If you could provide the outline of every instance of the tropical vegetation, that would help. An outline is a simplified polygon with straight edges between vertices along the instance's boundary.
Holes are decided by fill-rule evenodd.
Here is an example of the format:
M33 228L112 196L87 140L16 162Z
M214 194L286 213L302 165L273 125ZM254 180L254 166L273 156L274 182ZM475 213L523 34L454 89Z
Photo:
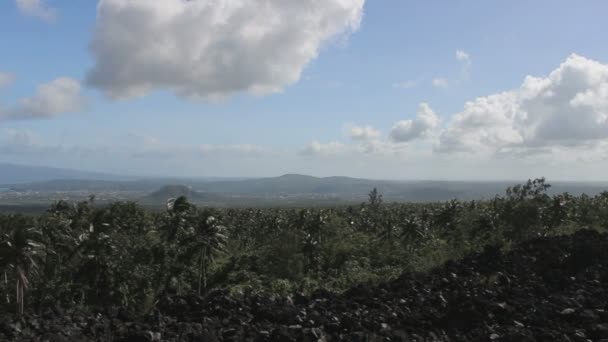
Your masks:
M360 283L375 283L396 277L403 272L426 270L449 259L459 258L490 245L508 249L512 244L532 237L569 233L581 228L604 230L608 227L608 191L595 196L547 195L548 184L542 178L508 188L503 196L477 201L451 201L436 203L386 203L376 189L370 192L368 201L357 206L329 208L275 209L219 209L196 207L184 197L168 200L166 210L161 212L148 210L135 203L96 204L94 198L80 203L56 202L43 214L37 216L13 214L0 216L0 289L2 308L20 313L50 307L77 307L120 308L142 314L150 312L163 297L178 294L206 295L212 289L227 289L235 295L262 292L285 295L294 292L310 292L319 288L341 291Z

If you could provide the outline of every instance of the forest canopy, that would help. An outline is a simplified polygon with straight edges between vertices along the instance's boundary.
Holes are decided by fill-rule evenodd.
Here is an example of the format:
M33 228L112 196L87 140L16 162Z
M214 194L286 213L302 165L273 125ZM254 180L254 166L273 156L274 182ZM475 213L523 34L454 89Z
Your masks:
M159 212L150 211L134 203L121 202L98 206L93 199L77 203L57 202L41 215L25 215L13 214L0 216L0 259L2 306L20 313L52 306L122 308L140 314L149 313L162 297L177 294L205 295L214 289L225 289L236 295L259 292L284 295L296 292L309 292L319 288L341 291L360 283L376 283L394 278L406 271L425 271L450 259L457 259L490 245L508 248L514 243L534 237L570 233L580 228L605 229L608 225L608 191L595 196L547 195L548 185L543 178L507 188L505 195L482 201L458 201L406 204L386 203L376 188L370 192L368 201L357 206L307 209L218 209L194 206L184 197L168 200L166 210Z

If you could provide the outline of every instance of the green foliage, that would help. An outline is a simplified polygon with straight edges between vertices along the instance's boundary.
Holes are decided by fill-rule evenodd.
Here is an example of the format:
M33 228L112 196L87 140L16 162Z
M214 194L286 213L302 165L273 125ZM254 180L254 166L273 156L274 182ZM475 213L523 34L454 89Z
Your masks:
M2 228L3 233L0 237L0 269L4 270L5 287L8 285L8 277L7 273L11 273L15 283L15 298L16 310L19 314L23 314L24 310L25 292L30 286L30 277L35 276L38 270L38 264L43 257L45 252L45 248L41 243L41 237L40 232L29 226L28 220L21 216L10 216L2 221Z
M321 287L339 291L360 283L374 283L396 277L404 271L421 271L481 249L486 245L507 245L536 236L571 233L580 228L604 229L608 227L608 191L594 197L565 194L548 196L549 185L541 178L508 188L505 195L482 201L449 201L441 203L390 204L383 202L381 194L375 189L369 193L369 201L358 206L320 209L223 209L197 208L184 197L169 200L165 212L151 212L133 203L116 203L102 207L95 205L94 198L82 203L57 202L44 214L36 217L8 215L0 217L0 291L5 305L22 313L26 306L34 309L57 305L76 305L111 308L120 307L143 313L149 311L161 296L174 293L203 295L216 288L228 289L235 294L262 292L288 294L297 291L307 292Z

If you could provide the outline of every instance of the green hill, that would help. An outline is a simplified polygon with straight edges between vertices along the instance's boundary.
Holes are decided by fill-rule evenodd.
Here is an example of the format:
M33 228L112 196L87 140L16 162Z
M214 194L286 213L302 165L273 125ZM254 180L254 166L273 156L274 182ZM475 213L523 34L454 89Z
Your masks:
M216 195L203 193L201 192L195 191L190 187L183 185L166 185L158 190L141 199L145 202L156 203L165 203L169 199L173 198L177 198L183 196L187 197L190 201L194 202L214 200L219 198L220 196Z

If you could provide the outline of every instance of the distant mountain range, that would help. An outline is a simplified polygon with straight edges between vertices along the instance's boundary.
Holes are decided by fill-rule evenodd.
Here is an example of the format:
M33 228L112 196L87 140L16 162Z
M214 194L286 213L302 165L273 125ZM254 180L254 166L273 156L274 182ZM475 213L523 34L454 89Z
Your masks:
M48 167L19 165L6 163L0 163L0 187L30 188L34 187L43 190L81 190L85 189L96 190L104 189L117 190L129 190L138 189L144 191L150 191L150 189L158 188L163 185L179 183L184 181L189 182L201 182L227 180L241 180L245 178L207 177L203 177L192 180L185 178L157 178L121 175L107 173L83 171L68 169Z
M103 173L91 172L49 167L19 165L4 163L0 163L0 184L15 184L47 181L60 179L79 180L110 180L114 181L123 180L132 180L134 177L121 176Z
M261 202L273 204L279 202L317 203L330 202L353 202L365 200L369 191L376 187L387 201L436 201L454 199L474 199L491 198L498 194L504 194L506 187L522 182L512 181L479 182L467 181L401 181L377 180L343 177L317 177L295 174L288 174L278 177L243 179L223 179L211 178L189 179L178 178L138 179L105 174L49 168L42 168L0 164L0 183L0 187L10 188L15 191L56 192L75 191L79 192L100 193L117 191L139 193L143 202L163 203L169 198L184 195L199 203L210 203ZM575 194L585 193L592 195L608 190L608 183L554 182L548 181L552 184L551 193L569 192Z

